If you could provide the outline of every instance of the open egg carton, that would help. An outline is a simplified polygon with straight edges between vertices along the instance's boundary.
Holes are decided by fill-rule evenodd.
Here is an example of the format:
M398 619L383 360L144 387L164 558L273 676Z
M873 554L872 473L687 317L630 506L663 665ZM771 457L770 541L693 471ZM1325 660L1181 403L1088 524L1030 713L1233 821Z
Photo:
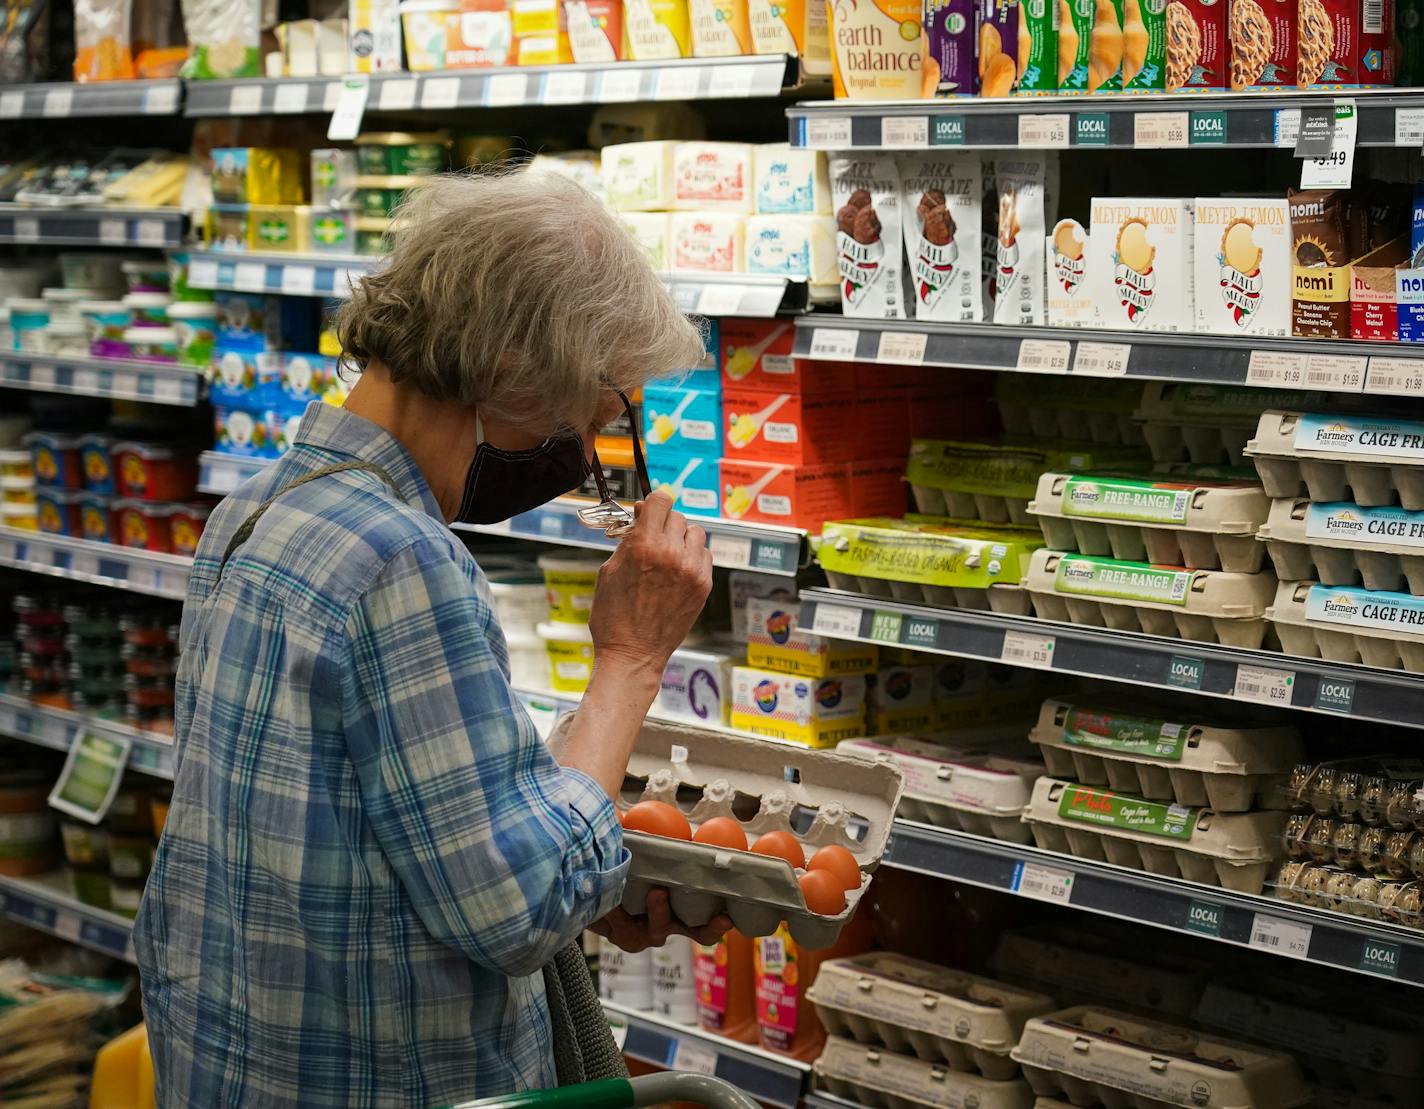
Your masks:
M1312 581L1281 581L1266 615L1273 623L1283 650L1289 654L1346 663L1361 662L1372 667L1424 673L1424 598L1402 593L1363 590L1350 586L1328 586Z
M1132 416L1141 398L1142 385L1130 380L1113 381L1073 376L1049 377L1019 374L998 374L996 384L996 402L1004 428L1010 435L1084 441L1108 444L1141 445L1143 441L1141 429Z
M1321 393L1206 384L1150 382L1145 385L1141 402L1134 416L1155 462L1241 466L1245 460L1245 448L1258 424L1261 413L1269 408L1308 408L1317 404L1335 404L1335 399Z
M828 1033L949 1067L956 1072L976 1073L987 1079L1003 1082L1020 1076L1020 1065L1009 1056L1028 1018L1052 1011L1056 1006L1051 996L889 952L877 952L824 962L808 995Z
M1021 819L1035 781L1045 773L1045 764L1030 753L1001 752L956 740L948 744L916 736L883 736L841 741L837 750L893 763L904 774L905 788L896 814L902 818L1025 844L1032 837Z
M1230 813L1147 800L1088 785L1040 778L1023 818L1031 825L1036 845L1045 850L1086 858L1247 893L1260 893L1273 862L1282 854L1281 837L1287 814L1274 811Z
M1252 458L1268 495L1273 498L1307 497L1316 502L1352 501L1367 508L1399 504L1409 511L1424 510L1424 422L1358 415L1272 410L1263 413L1245 453Z
M1291 861L1337 866L1396 881L1424 878L1424 833L1411 830L1397 830L1308 813L1293 813L1288 816L1282 835L1282 844L1285 855Z
M1366 507L1349 502L1316 503L1296 497L1272 501L1268 518L1256 535L1266 546L1279 578L1291 580L1316 580L1328 586L1347 586L1362 583L1366 590L1404 591L1424 596L1424 512L1411 512L1395 506Z
M973 520L916 516L905 519L871 518L827 522L816 544L816 555L833 588L917 603L1028 615L1031 601L1021 585L1032 552L1043 545L1038 528L1007 525L990 527Z
M1025 1074L1037 1095L1064 1097L1077 1107L1100 1103L1113 1109L1158 1109L1163 1106L1197 1107L1201 1109L1287 1109L1308 1104L1311 1093L1291 1055L1103 1008L1079 1006L1030 1020L1013 1055L1024 1066Z
M831 1035L812 1068L817 1086L850 1102L873 1109L1033 1109L1034 1094L1023 1079L995 1080L951 1069L943 1065Z
M1394 830L1424 830L1424 761L1416 757L1383 755L1315 763L1301 762L1293 768L1286 784L1286 803L1293 811L1335 817L1345 821L1356 821L1370 827L1387 826Z
M860 889L847 891L847 905L837 917L815 915L806 908L794 870L784 859L630 831L623 833L632 858L622 904L630 913L643 913L650 889L667 887L673 914L693 928L726 911L739 931L749 937L769 935L783 919L797 943L814 950L830 946L859 903L882 853L902 786L902 776L896 767L826 750L771 744L724 733L646 721L630 758L620 808L646 799L667 802L684 813L694 827L715 816L738 819L750 841L773 830L793 833L808 853L830 844L842 844L856 857L863 874ZM548 743L556 751L575 714L561 718Z
M1048 472L1041 475L1034 499L1027 510L1036 517L1049 548L1118 559L1253 574L1261 569L1265 553L1254 535L1266 519L1270 503L1259 482L1168 481L1152 477L1131 477Z
M1298 731L1291 727L1221 727L1188 717L1180 720L1161 719L1052 699L1043 702L1038 720L1029 737L1038 747L1051 775L1094 785L1109 785L1112 789L1159 801L1174 801L1179 805L1211 808L1220 813L1244 812L1253 808L1285 807L1284 787L1289 773L1301 758L1302 746Z
M998 442L915 439L911 443L906 473L919 513L999 523L1032 524L1027 505L1034 495L1040 474L1046 471L1082 472L1096 470L1116 471L1123 468L1149 464L1145 448L1076 441L1047 441L1031 438L1008 437Z
M1292 861L1282 865L1269 884L1276 897L1280 900L1414 928L1424 926L1424 883L1417 881L1392 881L1342 868Z
M1267 636L1266 610L1277 584L1274 575L1265 571L1252 574L1157 565L1039 549L1030 560L1027 587L1039 618L1195 640L1248 649L1260 649Z

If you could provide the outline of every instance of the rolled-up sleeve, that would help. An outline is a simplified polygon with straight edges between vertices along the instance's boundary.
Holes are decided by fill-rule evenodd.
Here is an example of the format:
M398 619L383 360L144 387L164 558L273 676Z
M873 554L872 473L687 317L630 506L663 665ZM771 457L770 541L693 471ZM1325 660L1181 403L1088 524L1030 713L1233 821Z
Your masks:
M516 977L532 973L619 901L629 863L616 815L607 795L587 774L558 765L539 738L523 707L516 701L487 639L488 610L448 550L423 539L392 559L347 617L346 636L350 656L343 699L347 740L374 835L431 935L480 964Z

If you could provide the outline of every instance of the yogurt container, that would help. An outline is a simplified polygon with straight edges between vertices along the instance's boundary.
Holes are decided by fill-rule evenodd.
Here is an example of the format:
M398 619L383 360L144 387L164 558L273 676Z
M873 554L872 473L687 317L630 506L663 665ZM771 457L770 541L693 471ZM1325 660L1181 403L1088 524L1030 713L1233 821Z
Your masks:
M52 308L51 302L38 298L11 298L8 302L14 350L42 353L43 333L50 323Z
M207 369L212 361L218 311L215 302L179 301L169 305L168 314L175 337L178 364Z
M551 668L550 657L543 640L536 634L519 634L506 632L506 639L512 684L517 687L544 689L549 687Z
M39 530L45 533L74 538L82 537L82 526L80 516L80 502L84 495L81 491L67 489L47 488L36 492L36 512Z
M166 292L152 291L138 291L127 294L123 299L123 303L131 314L133 327L166 327L170 324L167 311L172 299Z
M173 548L173 553L190 557L194 555L212 507L208 505L198 504L180 504L175 506L175 511L171 518L170 528Z
M490 576L489 589L495 614L507 638L517 635L537 638L535 630L538 624L548 616L546 589L536 576L510 573L505 580L497 580L497 576Z
M116 492L112 452L114 437L98 433L81 436L78 441L82 479L85 489L91 492L111 495Z
M548 605L548 616L551 621L576 624L587 624L592 604L598 571L605 559L555 554L539 556L538 565L543 573Z
M218 452L243 457L278 458L271 413L257 408L217 405L215 409L215 448Z
M30 531L34 531L38 529L37 507L33 504L0 503L0 526Z
M113 520L116 542L122 546L163 553L173 553L171 529L172 518L182 506L132 499L121 499L113 502Z
M194 455L166 447L131 441L117 442L112 448L117 487L120 496L148 500L179 500L194 494L197 477L197 463Z
M41 298L50 305L50 314L51 322L68 322L77 323L81 322L79 303L92 298L92 293L85 289L57 288L47 288L42 291Z
M86 540L108 543L114 542L114 531L110 497L106 495L87 491L78 495L78 504L80 531L81 536Z
M550 621L538 625L537 633L544 643L549 665L550 686L555 692L584 693L591 678L594 651L591 634L585 624Z
M170 273L168 263L162 258L123 261L120 266L125 283L130 293L168 294L170 287Z
M82 358L90 354L86 326L82 320L54 319L41 334L42 338L41 342L44 352L58 357L75 358Z
M30 451L36 488L62 488L79 489L82 484L82 472L80 460L79 438L51 432L37 431L26 434L23 441Z
M136 326L125 330L124 341L130 346L132 359L143 361L173 363L177 361L177 333L172 327Z
M132 324L132 317L128 308L122 300L107 300L89 299L80 301L77 306L81 319L85 325L90 353L97 357L128 358L132 351L123 336Z

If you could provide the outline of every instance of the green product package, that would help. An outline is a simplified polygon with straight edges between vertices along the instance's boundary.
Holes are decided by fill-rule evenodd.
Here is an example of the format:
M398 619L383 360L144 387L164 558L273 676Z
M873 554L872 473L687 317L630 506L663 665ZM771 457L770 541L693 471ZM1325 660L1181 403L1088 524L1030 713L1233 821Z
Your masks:
M1094 94L1122 92L1123 30L1123 0L1096 0L1093 37L1102 37L1100 49L1094 50L1090 39L1089 71L1089 88Z
M1090 477L1073 475L1068 478L1063 493L1062 512L1065 517L1078 517L1148 523L1181 523L1186 520L1195 486L1174 484L1127 478Z
M1085 93L1089 91L1089 62L1092 30L1096 5L1095 0L1058 0L1061 5L1058 50L1059 90L1066 93ZM1029 379L1025 385L1039 384ZM1000 375L1005 378L1022 375Z
M1064 722L1062 739L1066 745L1167 761L1180 762L1186 745L1188 730L1183 724L1116 713L1098 713L1072 707Z
M1130 92L1159 92L1165 90L1166 52L1166 0L1123 0L1124 55L1123 60L1123 90ZM1139 45L1142 49L1142 57L1136 57L1134 53Z
M917 439L912 441L907 466L907 479L911 484L955 492L1029 499L1035 495L1039 476L1046 471L1082 472L1094 468L1114 469L1151 462L1144 448L1049 440L1007 439L1000 443Z
M1065 554L1060 557L1054 583L1055 592L1176 606L1186 606L1193 572L1103 557Z
M1063 819L1125 830L1179 840L1190 840L1196 825L1198 810L1171 803L1152 802L1081 784L1069 784L1064 787L1059 803L1059 816Z
M1424 0L1397 0L1395 26L1399 48L1399 57L1395 84L1399 87L1413 87L1424 83Z
M975 521L920 517L913 520L873 518L828 522L823 528L817 548L817 559L825 570L874 578L956 588L984 588L997 583L1019 584L1026 572L1030 555L1044 543L1037 529L1013 527L987 527Z
M1026 63L1022 65L1016 87L1017 94L1040 95L1056 92L1058 88L1058 45L1059 11L1058 0L1019 0L1020 37L1026 32L1029 36L1029 47Z

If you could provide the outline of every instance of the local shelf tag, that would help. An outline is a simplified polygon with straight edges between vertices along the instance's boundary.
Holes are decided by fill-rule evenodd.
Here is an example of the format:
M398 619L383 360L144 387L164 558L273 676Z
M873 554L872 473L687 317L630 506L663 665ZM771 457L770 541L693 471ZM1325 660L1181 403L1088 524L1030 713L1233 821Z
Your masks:
M105 816L118 789L130 752L132 741L127 737L98 736L86 730L80 730L72 744L64 766L48 799L50 807L92 824L98 824Z
M1303 158L1301 184L1301 189L1322 189L1349 188L1352 180L1358 120L1354 101L1336 101L1334 126L1329 151L1321 156Z

